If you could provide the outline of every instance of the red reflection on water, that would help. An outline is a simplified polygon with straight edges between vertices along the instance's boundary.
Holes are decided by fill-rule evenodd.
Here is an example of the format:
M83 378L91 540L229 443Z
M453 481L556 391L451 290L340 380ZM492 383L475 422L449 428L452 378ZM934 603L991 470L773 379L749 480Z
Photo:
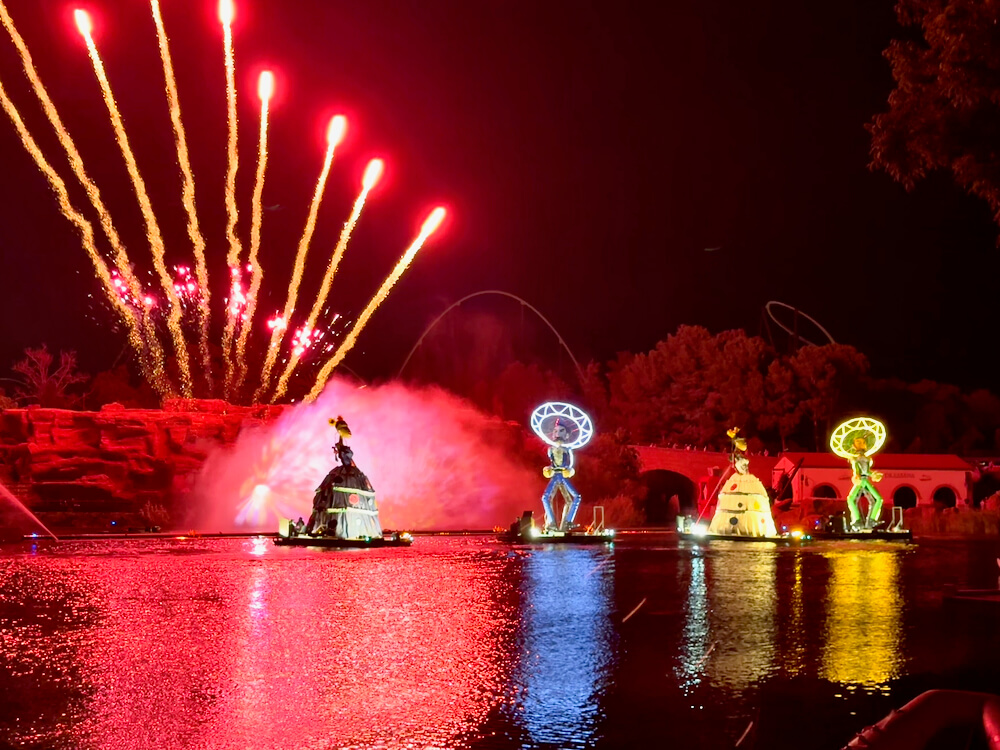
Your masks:
M479 725L503 691L505 681L495 647L507 615L497 607L503 559L475 559L405 550L324 552L273 548L255 557L254 540L244 540L228 555L140 555L131 559L103 558L82 575L100 616L85 632L73 634L82 692L87 695L77 715L51 730L77 747L146 748L215 748L451 746L457 737Z

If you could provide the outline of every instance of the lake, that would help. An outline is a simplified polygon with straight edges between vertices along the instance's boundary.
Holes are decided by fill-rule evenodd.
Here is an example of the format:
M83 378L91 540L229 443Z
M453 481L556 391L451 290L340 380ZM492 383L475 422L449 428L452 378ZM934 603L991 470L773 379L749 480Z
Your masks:
M320 550L275 547L265 538L118 540L25 543L0 547L0 747L69 748L526 748L642 747L731 748L753 722L741 748L839 748L860 729L925 690L939 686L1000 692L1000 606L941 603L944 583L996 587L1000 542L818 543L800 548L728 543L700 546L669 535L624 535L608 548L510 548L484 536L419 536L410 549Z

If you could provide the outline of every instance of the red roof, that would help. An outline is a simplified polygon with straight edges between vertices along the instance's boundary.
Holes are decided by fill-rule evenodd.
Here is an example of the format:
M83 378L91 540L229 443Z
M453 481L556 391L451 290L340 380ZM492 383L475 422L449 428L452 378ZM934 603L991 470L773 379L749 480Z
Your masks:
M972 471L973 467L959 456L951 454L888 454L878 453L873 456L873 465L880 470L941 470ZM846 468L848 464L846 460L831 453L814 453L784 452L779 455L779 466L783 460L789 460L794 468L802 460L801 468Z

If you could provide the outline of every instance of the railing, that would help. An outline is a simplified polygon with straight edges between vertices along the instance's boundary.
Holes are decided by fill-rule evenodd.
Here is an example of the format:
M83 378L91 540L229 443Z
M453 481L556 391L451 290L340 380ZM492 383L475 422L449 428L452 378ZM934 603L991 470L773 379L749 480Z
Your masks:
M593 511L593 520L590 533L597 534L603 533L605 526L605 521L604 506L594 506Z

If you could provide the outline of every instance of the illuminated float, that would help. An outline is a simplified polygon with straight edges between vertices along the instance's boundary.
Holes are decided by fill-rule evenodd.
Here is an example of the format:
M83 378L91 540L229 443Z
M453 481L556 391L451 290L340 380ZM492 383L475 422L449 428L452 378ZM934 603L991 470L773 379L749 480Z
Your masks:
M904 528L902 508L893 507L891 519L887 522L881 520L883 498L874 485L882 480L882 474L873 469L873 455L881 449L886 440L886 428L879 420L869 417L859 417L845 421L836 428L830 438L830 447L834 453L849 462L852 472L852 489L847 498L849 519L841 515L822 519L813 535L819 538L887 539L905 541L911 538L911 532ZM862 516L858 501L863 497L867 498L867 512Z
M731 439L730 468L732 475L726 478L718 495L715 513L709 526L685 516L678 516L678 533L683 537L694 539L717 539L735 541L769 541L785 543L808 540L809 536L798 530L779 534L771 514L769 496L762 482L749 471L749 459L746 454L747 446L745 439L738 436L739 428L732 428L726 432Z
M340 464L329 472L315 493L312 512L307 522L281 519L275 544L291 546L328 547L359 547L408 546L413 542L409 532L384 534L379 519L374 489L366 476L354 463L353 452L344 440L351 437L351 431L342 416L328 421L338 432L339 438L334 448Z
M574 405L560 402L547 402L536 408L531 416L530 425L535 434L548 445L549 464L542 471L549 482L542 496L544 523L542 527L537 526L531 510L526 511L500 536L503 541L522 543L578 543L589 544L613 541L614 530L604 528L603 507L594 507L594 517L590 526L580 529L574 521L582 498L569 481L575 474L573 451L582 447L590 441L594 433L593 423L587 414ZM564 504L557 520L554 502L559 494L564 498Z

